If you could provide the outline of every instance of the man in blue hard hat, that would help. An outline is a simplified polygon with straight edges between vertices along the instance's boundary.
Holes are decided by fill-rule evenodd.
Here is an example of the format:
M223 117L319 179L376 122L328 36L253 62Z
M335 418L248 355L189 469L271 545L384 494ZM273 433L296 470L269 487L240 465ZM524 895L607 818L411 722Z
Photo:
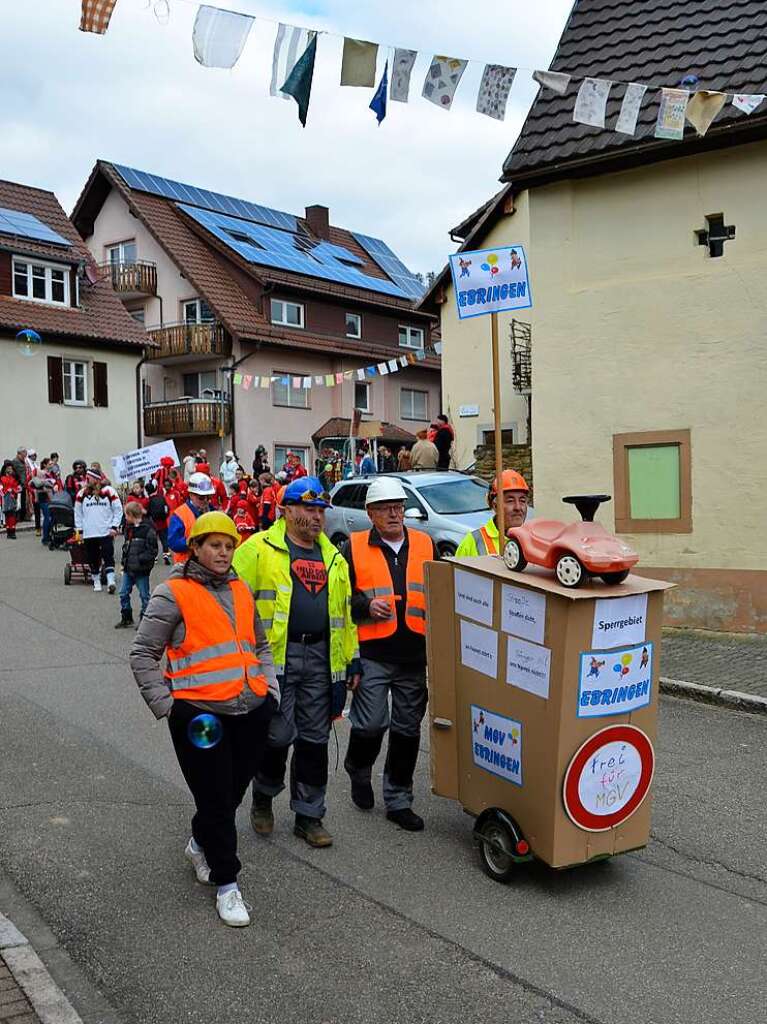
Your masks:
M271 647L281 691L281 708L272 720L266 751L254 780L251 822L255 832L263 837L274 831L272 800L283 789L289 748L294 747L290 777L291 808L295 814L294 833L313 847L330 847L333 838L323 824L328 773L328 743L332 718L340 714L344 700L346 683L358 684L360 668L357 629L351 617L351 586L347 562L322 531L330 499L318 478L306 476L291 481L283 495L283 516L267 530L248 539L234 553L233 568L251 589Z

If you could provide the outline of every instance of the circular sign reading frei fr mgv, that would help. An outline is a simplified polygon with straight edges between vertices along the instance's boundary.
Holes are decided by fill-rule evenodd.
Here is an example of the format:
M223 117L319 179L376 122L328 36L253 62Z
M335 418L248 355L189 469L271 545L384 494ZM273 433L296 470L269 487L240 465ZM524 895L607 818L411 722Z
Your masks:
M626 821L639 807L648 793L654 773L655 757L652 743L642 730L632 725L611 725L597 732L584 742L572 759L565 775L563 787L563 798L566 811L571 820L581 829L592 832L606 831Z

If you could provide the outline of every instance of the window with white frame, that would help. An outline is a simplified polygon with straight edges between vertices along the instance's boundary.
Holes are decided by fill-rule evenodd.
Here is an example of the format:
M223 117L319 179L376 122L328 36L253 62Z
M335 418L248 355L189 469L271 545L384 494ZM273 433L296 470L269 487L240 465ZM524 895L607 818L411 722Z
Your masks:
M213 312L205 301L198 298L187 300L182 303L183 322L187 324L206 324L214 322L215 318Z
M424 349L424 329L404 325L399 325L399 346L405 348L420 350Z
M88 390L87 386L88 372L88 365L86 362L63 359L62 364L63 388L63 401L65 405L83 406L88 404Z
M303 328L305 323L304 316L304 305L283 300L275 299L271 299L271 322L275 324Z
M407 420L415 420L426 421L428 418L428 392L403 387L400 392L401 398L401 418Z
M370 385L366 382L355 382L354 387L354 408L364 413L370 413Z
M276 406L286 406L292 408L301 408L306 409L310 408L309 398L311 389L302 387L298 388L293 388L293 377L300 378L303 385L304 374L288 373L284 371L275 370L271 373L278 378L272 381L272 404Z
M70 301L69 288L69 268L58 265L22 259L13 257L13 293L14 297L45 303L68 305Z
M304 467L308 469L309 450L305 447L301 447L284 445L275 445L274 450L274 466L275 472L280 471L287 461L287 456L289 452L297 456Z
M356 338L358 339L362 337L362 322L361 315L347 312L345 315L346 327L346 336L352 338Z
M106 247L107 260L112 265L118 265L126 263L135 263L137 259L137 247L134 239L113 244Z

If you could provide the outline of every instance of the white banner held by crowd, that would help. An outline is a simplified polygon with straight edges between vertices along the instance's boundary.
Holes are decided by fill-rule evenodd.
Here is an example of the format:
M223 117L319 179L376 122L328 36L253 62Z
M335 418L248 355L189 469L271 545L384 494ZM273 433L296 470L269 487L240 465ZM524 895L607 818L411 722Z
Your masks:
M174 461L174 466L179 466L179 460L175 444L172 440L168 440L112 457L112 482L126 482L135 480L141 477L148 477L151 473L160 468L160 459L169 455Z

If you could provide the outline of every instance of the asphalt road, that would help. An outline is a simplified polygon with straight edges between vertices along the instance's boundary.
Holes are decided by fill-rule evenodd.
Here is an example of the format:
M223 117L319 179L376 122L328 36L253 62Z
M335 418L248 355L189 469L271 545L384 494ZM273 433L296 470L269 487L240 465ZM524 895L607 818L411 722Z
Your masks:
M241 815L242 888L253 909L254 925L236 931L218 925L210 890L197 885L183 856L191 804L176 765L164 723L156 723L140 699L126 663L132 632L113 630L118 600L80 585L62 586L63 553L48 553L29 533L14 544L0 536L0 867L46 921L64 948L127 1023L340 1024L513 1021L517 1024L709 1024L766 1021L764 941L767 930L767 833L765 817L767 722L762 718L664 699L661 708L652 842L645 851L559 874L534 865L509 888L494 884L480 872L472 846L470 821L456 804L429 795L427 756L419 761L417 807L427 818L427 832L407 835L385 821L380 809L366 816L352 808L343 771L331 778L328 824L337 838L333 849L313 852L293 837L287 801L278 801L278 827L272 840L257 840ZM342 755L346 739L346 723L338 728Z

